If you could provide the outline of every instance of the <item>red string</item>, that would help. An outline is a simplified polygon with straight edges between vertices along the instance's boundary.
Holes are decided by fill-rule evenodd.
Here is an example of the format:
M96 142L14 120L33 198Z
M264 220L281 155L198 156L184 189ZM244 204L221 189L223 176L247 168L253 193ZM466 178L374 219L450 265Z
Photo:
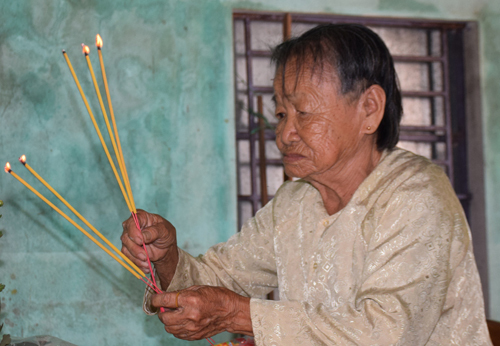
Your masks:
M153 282L147 277L145 277L143 278L148 281L146 282L150 285L154 286Z
M143 247L145 251L150 272L150 273L152 280L152 284L154 287L147 283L146 284L158 294L162 293L162 292L158 287L156 283L155 276L153 273L152 267L148 252L145 244L143 240ZM136 213L132 212L132 216L138 229L141 230L139 222ZM165 310L162 306L160 309L161 312L165 312ZM149 279L147 281L151 282Z
M158 287L155 280L155 276L154 276L151 263L148 252L145 244L143 240L143 244L142 244L146 254L148 266L150 271L150 273L154 287L156 287L158 290ZM134 219L136 226L139 230L141 230L137 215L135 214L137 213L132 212L132 215Z
M162 291L158 288L155 280L155 276L153 273L152 267L148 252L145 244L143 240L143 247L145 251L152 281L152 285L150 284L151 282L146 276L146 278L149 282L149 283L143 279L141 278L142 281L154 291L158 294L162 293ZM137 214L132 212L132 216L138 229L141 230L138 219ZM206 339L212 346L216 345L212 338L206 338ZM162 306L160 309L161 312L165 312L165 310Z
M152 285L142 278L141 277L141 281L142 281L150 288L154 291L159 294L160 293L162 293L159 289L152 286Z

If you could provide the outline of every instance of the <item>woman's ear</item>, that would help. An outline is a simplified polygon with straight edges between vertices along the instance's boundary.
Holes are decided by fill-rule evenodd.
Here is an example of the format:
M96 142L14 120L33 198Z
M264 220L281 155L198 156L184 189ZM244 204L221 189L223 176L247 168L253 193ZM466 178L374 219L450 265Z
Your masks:
M363 132L366 134L372 134L376 132L384 115L385 109L386 100L386 96L385 92L381 86L377 85L372 85L363 93L360 99L363 112L364 116Z

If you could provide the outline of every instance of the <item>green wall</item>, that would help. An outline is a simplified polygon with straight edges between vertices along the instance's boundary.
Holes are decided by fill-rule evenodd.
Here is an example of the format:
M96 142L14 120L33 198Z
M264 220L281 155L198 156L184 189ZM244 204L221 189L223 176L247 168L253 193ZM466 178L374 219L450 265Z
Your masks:
M493 318L500 320L500 261L496 255L500 251L500 203L495 192L500 190L500 122L495 114L500 105L500 2L493 0L472 2L463 0L379 0L318 0L302 1L282 0L270 2L224 0L105 1L31 1L19 0L0 3L0 164L10 160L14 170L46 195L50 194L16 159L26 153L30 165L35 169L100 231L118 246L122 221L128 217L127 209L106 158L61 53L66 48L101 126L103 122L79 43L84 42L92 46L91 57L96 73L101 72L93 45L95 33L100 33L104 40L103 52L119 129L137 206L167 216L177 227L180 246L195 254L202 252L212 244L223 241L236 231L236 189L233 108L232 9L245 9L469 20L479 21L487 215L490 276L490 310ZM97 344L110 345L187 345L166 334L157 318L145 316L141 311L143 284L105 255L72 226L9 175L0 173L0 197L6 204L0 210L0 228L5 234L0 241L0 281L8 287L0 294L2 310L0 321L6 323L2 332L18 336L49 334L79 345Z

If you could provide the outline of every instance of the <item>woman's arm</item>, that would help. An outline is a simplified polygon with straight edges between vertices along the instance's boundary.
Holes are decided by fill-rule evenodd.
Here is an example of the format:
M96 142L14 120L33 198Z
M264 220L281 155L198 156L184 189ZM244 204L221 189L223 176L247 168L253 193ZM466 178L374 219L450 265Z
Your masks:
M227 242L218 244L212 247L203 255L194 257L181 249L175 248L176 258L175 267L165 261L166 270L162 269L162 264L155 263L155 272L162 289L169 292L182 290L195 285L201 285L225 287L241 296L250 297L263 297L277 286L276 266L274 253L272 203L270 203L257 212L255 217L248 220L239 232L232 237ZM151 305L151 298L154 293L148 288L145 295L143 307L146 313L153 314L157 312L156 308ZM171 279L167 275L174 273Z

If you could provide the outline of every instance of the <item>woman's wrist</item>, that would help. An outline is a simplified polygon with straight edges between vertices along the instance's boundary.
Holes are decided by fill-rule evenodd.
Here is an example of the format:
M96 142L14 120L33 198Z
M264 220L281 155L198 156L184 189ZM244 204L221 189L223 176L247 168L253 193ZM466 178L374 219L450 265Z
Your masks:
M237 297L232 305L233 305L233 312L227 331L236 334L242 334L246 335L253 336L253 330L250 311L250 298L238 295L236 295Z
M179 259L179 253L177 245L173 245L167 252L165 256L161 259L154 262L154 266L161 283L161 287L165 289L169 286L175 274L177 266Z

